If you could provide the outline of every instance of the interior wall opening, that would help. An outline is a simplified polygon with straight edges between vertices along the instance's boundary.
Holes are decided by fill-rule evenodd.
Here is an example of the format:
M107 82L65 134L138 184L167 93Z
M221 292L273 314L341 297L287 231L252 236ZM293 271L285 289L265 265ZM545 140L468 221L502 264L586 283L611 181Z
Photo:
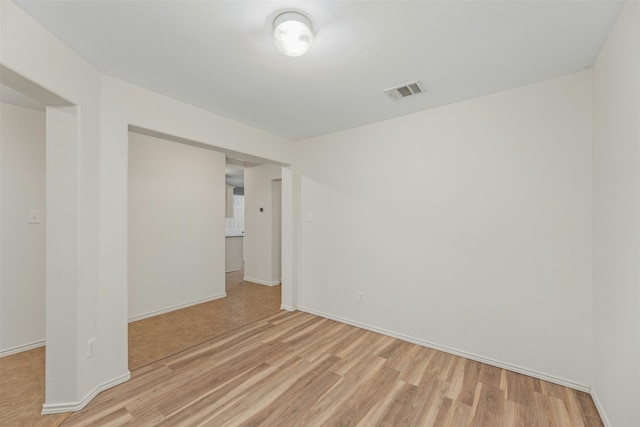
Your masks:
M62 277L67 273L73 274L77 254L68 250L68 236L73 235L75 218L68 215L75 206L66 202L78 194L64 184L76 181L78 170L68 165L77 160L74 151L78 144L76 107L66 100L0 64L0 212L0 354L3 372L12 372L10 380L13 387L37 405L32 416L40 416L40 411L49 401L66 392L73 383L63 384L63 378L73 378L75 366L68 366L69 357L75 350L77 335L69 333L68 314L75 309L72 297L58 302L54 295L64 294L65 286L73 287L77 284ZM49 420L55 423L65 418L61 415L51 415Z
M44 362L45 326L45 259L46 217L45 196L46 116L45 107L42 103L7 85L0 84L0 151L1 175L0 179L1 211L0 239L1 243L0 294L0 357L38 349L22 356L28 359L33 355Z
M147 132L142 133L130 128L128 158L128 229L129 369L134 370L167 356L200 344L239 327L278 312L281 305L280 278L255 282L246 277L245 259L253 260L256 254L251 242L261 244L260 235L272 235L271 179L262 180L263 170L281 170L279 166L238 159L208 147ZM270 214L266 230L262 230L262 216L247 214L245 203L251 205L251 199L268 197L269 203L258 214ZM268 253L257 252L259 259L251 264L271 263L271 245ZM249 249L243 242L249 236ZM269 191L261 195L266 184Z

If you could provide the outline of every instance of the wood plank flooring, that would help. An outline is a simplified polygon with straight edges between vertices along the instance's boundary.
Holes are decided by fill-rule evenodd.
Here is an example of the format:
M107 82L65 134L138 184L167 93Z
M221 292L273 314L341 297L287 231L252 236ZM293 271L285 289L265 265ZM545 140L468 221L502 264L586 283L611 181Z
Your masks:
M269 287L243 281L243 271L226 273L226 287L227 297L135 322L129 323L129 369L133 371L153 362L157 361L277 312L280 310L280 286ZM41 416L45 390L45 346L35 349L0 358L0 426L39 426L58 427L71 413Z
M62 426L117 426L122 425L151 426L421 426L603 426L590 395L550 383L301 312L281 312L134 371L130 381L101 393L83 411L73 414Z
M131 371L228 332L280 311L281 299L281 286L271 287L243 281L243 270L226 273L226 297L130 323L128 329L128 364Z

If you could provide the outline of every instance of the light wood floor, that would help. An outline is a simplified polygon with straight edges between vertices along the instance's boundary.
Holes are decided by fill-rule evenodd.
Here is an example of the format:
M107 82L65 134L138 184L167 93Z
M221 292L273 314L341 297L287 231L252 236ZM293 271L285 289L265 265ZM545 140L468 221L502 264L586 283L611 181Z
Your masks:
M226 289L227 297L130 323L128 328L129 350L128 354L129 370L133 371L145 365L201 343L280 311L281 301L281 286L271 287L243 281L243 271L226 273Z
M129 369L133 371L154 362L270 315L280 310L280 286L269 287L242 281L243 272L239 271L226 274L226 287L227 297L135 322L129 323ZM44 402L45 382L45 347L39 348L0 358L0 426L59 426L71 413L42 416L41 411Z
M200 345L134 371L130 381L103 392L82 411L74 414L64 422L63 427L104 425L195 426L387 426L602 426L590 395L543 381L301 312L281 312Z

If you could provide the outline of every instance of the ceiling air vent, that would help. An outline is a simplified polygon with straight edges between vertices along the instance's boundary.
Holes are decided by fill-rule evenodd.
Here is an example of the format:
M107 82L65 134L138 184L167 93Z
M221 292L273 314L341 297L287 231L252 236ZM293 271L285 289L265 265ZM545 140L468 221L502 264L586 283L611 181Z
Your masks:
M227 156L226 157L226 164L237 166L245 168L252 167L260 165L261 164L245 160L234 158Z
M422 82L418 81L414 81L405 84L388 89L384 91L388 96L395 100L401 99L406 97L423 93L426 91Z

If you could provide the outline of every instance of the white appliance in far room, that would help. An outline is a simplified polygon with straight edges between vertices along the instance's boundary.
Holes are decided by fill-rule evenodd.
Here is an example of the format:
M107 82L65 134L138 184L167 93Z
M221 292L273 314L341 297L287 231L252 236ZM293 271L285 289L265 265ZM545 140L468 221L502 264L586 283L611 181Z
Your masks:
M243 243L244 229L244 196L240 195L233 195L233 217L225 218L225 250L226 254L225 263L225 271L228 272L242 270L244 259L244 247Z

